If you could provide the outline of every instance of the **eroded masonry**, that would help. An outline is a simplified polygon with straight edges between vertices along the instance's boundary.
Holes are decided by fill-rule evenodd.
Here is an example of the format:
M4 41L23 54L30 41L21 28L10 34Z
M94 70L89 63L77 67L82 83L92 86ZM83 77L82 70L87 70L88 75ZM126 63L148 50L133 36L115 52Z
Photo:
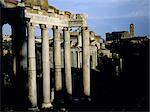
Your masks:
M52 6L49 6L47 0L27 0L20 2L15 1L17 0L2 0L1 3L2 16L1 33L2 31L2 26L7 23L11 25L12 31L12 46L13 64L13 68L12 72L16 80L15 84L17 89L16 93L23 103L27 98L29 103L28 107L32 109L36 108L40 105L42 105L42 108L48 108L52 107L52 102L57 96L57 92L61 91L63 87L62 85L65 85L67 93L71 96L73 91L72 84L72 80L71 67L77 68L81 68L83 71L83 92L85 96L90 97L90 68L95 69L97 65L97 52L101 45L97 41L96 36L94 32L90 31L86 22L86 14L73 14L67 11L61 11ZM43 99L42 104L38 104L40 103L37 96L37 76L38 72L37 70L37 66L41 66L42 74L43 90L41 90L43 95ZM36 61L36 57L38 58L36 54L36 44L40 44L40 48L39 53L41 57L41 65L38 65ZM51 78L52 74L50 72L52 67L54 69L55 83L54 87L54 91L52 91L51 84ZM41 31L41 39L35 39L35 28L39 27ZM51 29L53 33L53 37L50 39L48 36L48 30ZM62 81L62 67L65 71L65 82ZM1 49L1 56L3 55L2 48ZM76 29L72 32L71 29ZM2 33L1 35L1 42L2 40Z

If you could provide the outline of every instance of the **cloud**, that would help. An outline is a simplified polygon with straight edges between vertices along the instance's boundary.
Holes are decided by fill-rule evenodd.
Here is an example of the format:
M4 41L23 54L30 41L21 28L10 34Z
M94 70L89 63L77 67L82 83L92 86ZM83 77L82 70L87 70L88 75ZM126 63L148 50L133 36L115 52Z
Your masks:
M99 31L98 29L101 28L102 31L103 29L103 32L106 32L110 30L111 26L115 27L113 28L118 28L116 25L124 24L118 29L125 29L122 27L127 25L125 24L129 24L131 21L139 25L140 26L145 26L138 32L142 32L146 34L146 29L150 22L148 22L148 17L150 17L149 7L150 1L148 0L49 0L49 3L57 8L61 10L67 10L74 13L87 13L88 15L88 19L87 17L88 22L94 30ZM107 25L108 23L109 25L109 26ZM144 23L149 23L147 24ZM100 32L102 32L101 30Z
M129 14L123 15L124 14L120 15L108 16L89 16L88 19L97 20L111 19L116 19L129 18L143 17L149 17L149 15L144 12L140 11L135 11L137 12L132 11L134 12L130 12Z

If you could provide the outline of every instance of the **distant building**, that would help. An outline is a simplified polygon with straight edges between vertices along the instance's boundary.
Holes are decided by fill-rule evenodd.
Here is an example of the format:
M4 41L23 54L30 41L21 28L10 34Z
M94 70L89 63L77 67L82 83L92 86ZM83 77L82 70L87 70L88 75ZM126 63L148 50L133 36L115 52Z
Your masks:
M133 37L134 37L134 24L130 24L130 36Z
M122 39L124 39L133 38L134 36L134 24L130 24L130 32L126 31L118 31L116 32L106 33L106 41L116 41L114 40L118 41Z
M131 38L130 33L127 31L117 31L119 32L106 33L106 41L117 40L129 38Z

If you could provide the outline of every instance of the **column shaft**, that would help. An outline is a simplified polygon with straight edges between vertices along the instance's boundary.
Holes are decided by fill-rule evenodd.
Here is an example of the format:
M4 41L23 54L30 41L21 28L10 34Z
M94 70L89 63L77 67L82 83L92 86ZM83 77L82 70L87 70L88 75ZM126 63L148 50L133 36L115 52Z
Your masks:
M96 53L97 52L93 51L92 58L92 69L96 69L96 60L97 62L96 57Z
M78 40L78 46L81 47L82 45L82 37L80 32L79 31Z
M57 91L61 91L62 89L62 81L61 66L61 45L60 47L61 42L60 38L60 34L59 30L57 26L54 26L53 29L54 43L54 61L55 75L55 90Z
M15 45L15 31L14 27L10 27L12 28L12 47L13 61L13 74L16 75L17 68L16 59L16 55L15 48L16 50Z
M0 64L4 62L2 62L3 53L2 50L3 52L2 45L2 41L3 35L2 28L2 24L0 24ZM3 90L3 86L4 88L3 84L3 80L2 76L3 72L3 66L1 66L0 69L1 73L0 78L0 91ZM3 93L2 91L0 94L0 97L1 99L2 97L1 96L3 96L2 92ZM0 103L2 103L1 100Z
M116 76L119 76L119 66L117 64L116 69Z
M82 60L82 51L79 52L80 62L80 68L82 68L83 61Z
M83 43L83 55L82 53L83 57L83 81L84 93L86 96L90 96L90 55L89 40L89 31L87 27L83 27L82 29Z
M73 60L74 64L73 67L76 68L77 68L77 58L76 49L74 49L73 54Z
M2 25L1 23L0 26L0 64L2 62L3 50L3 45L2 44L3 38ZM1 71L1 67L0 69ZM1 77L0 76L0 78L1 78Z
M50 99L50 69L49 54L49 43L48 32L48 28L46 28L46 25L41 25L42 42L42 62L43 78L43 102L42 107L44 108L48 108L52 106Z
M122 72L123 64L123 60L124 59L120 58L120 72Z
M30 22L28 25L28 81L29 93L28 97L32 107L36 107L37 105L37 94L36 79L36 66L35 51L35 46L34 31L34 27Z
M97 51L98 52L97 48L95 52L96 60L96 68L98 65L98 60L97 53L98 55Z
M80 68L80 50L78 50L77 53L77 62L78 60L77 66L78 64L77 68Z
M72 95L72 83L71 68L71 57L70 42L70 34L68 28L64 28L64 43L65 57L65 80L67 92L68 94Z

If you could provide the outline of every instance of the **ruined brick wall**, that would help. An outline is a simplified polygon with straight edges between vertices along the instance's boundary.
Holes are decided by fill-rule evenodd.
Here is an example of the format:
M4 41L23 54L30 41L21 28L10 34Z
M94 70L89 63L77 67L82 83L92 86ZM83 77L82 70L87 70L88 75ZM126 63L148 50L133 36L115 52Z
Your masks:
M48 7L48 0L24 0L24 1L26 5L35 6L39 6L44 9L47 9Z

